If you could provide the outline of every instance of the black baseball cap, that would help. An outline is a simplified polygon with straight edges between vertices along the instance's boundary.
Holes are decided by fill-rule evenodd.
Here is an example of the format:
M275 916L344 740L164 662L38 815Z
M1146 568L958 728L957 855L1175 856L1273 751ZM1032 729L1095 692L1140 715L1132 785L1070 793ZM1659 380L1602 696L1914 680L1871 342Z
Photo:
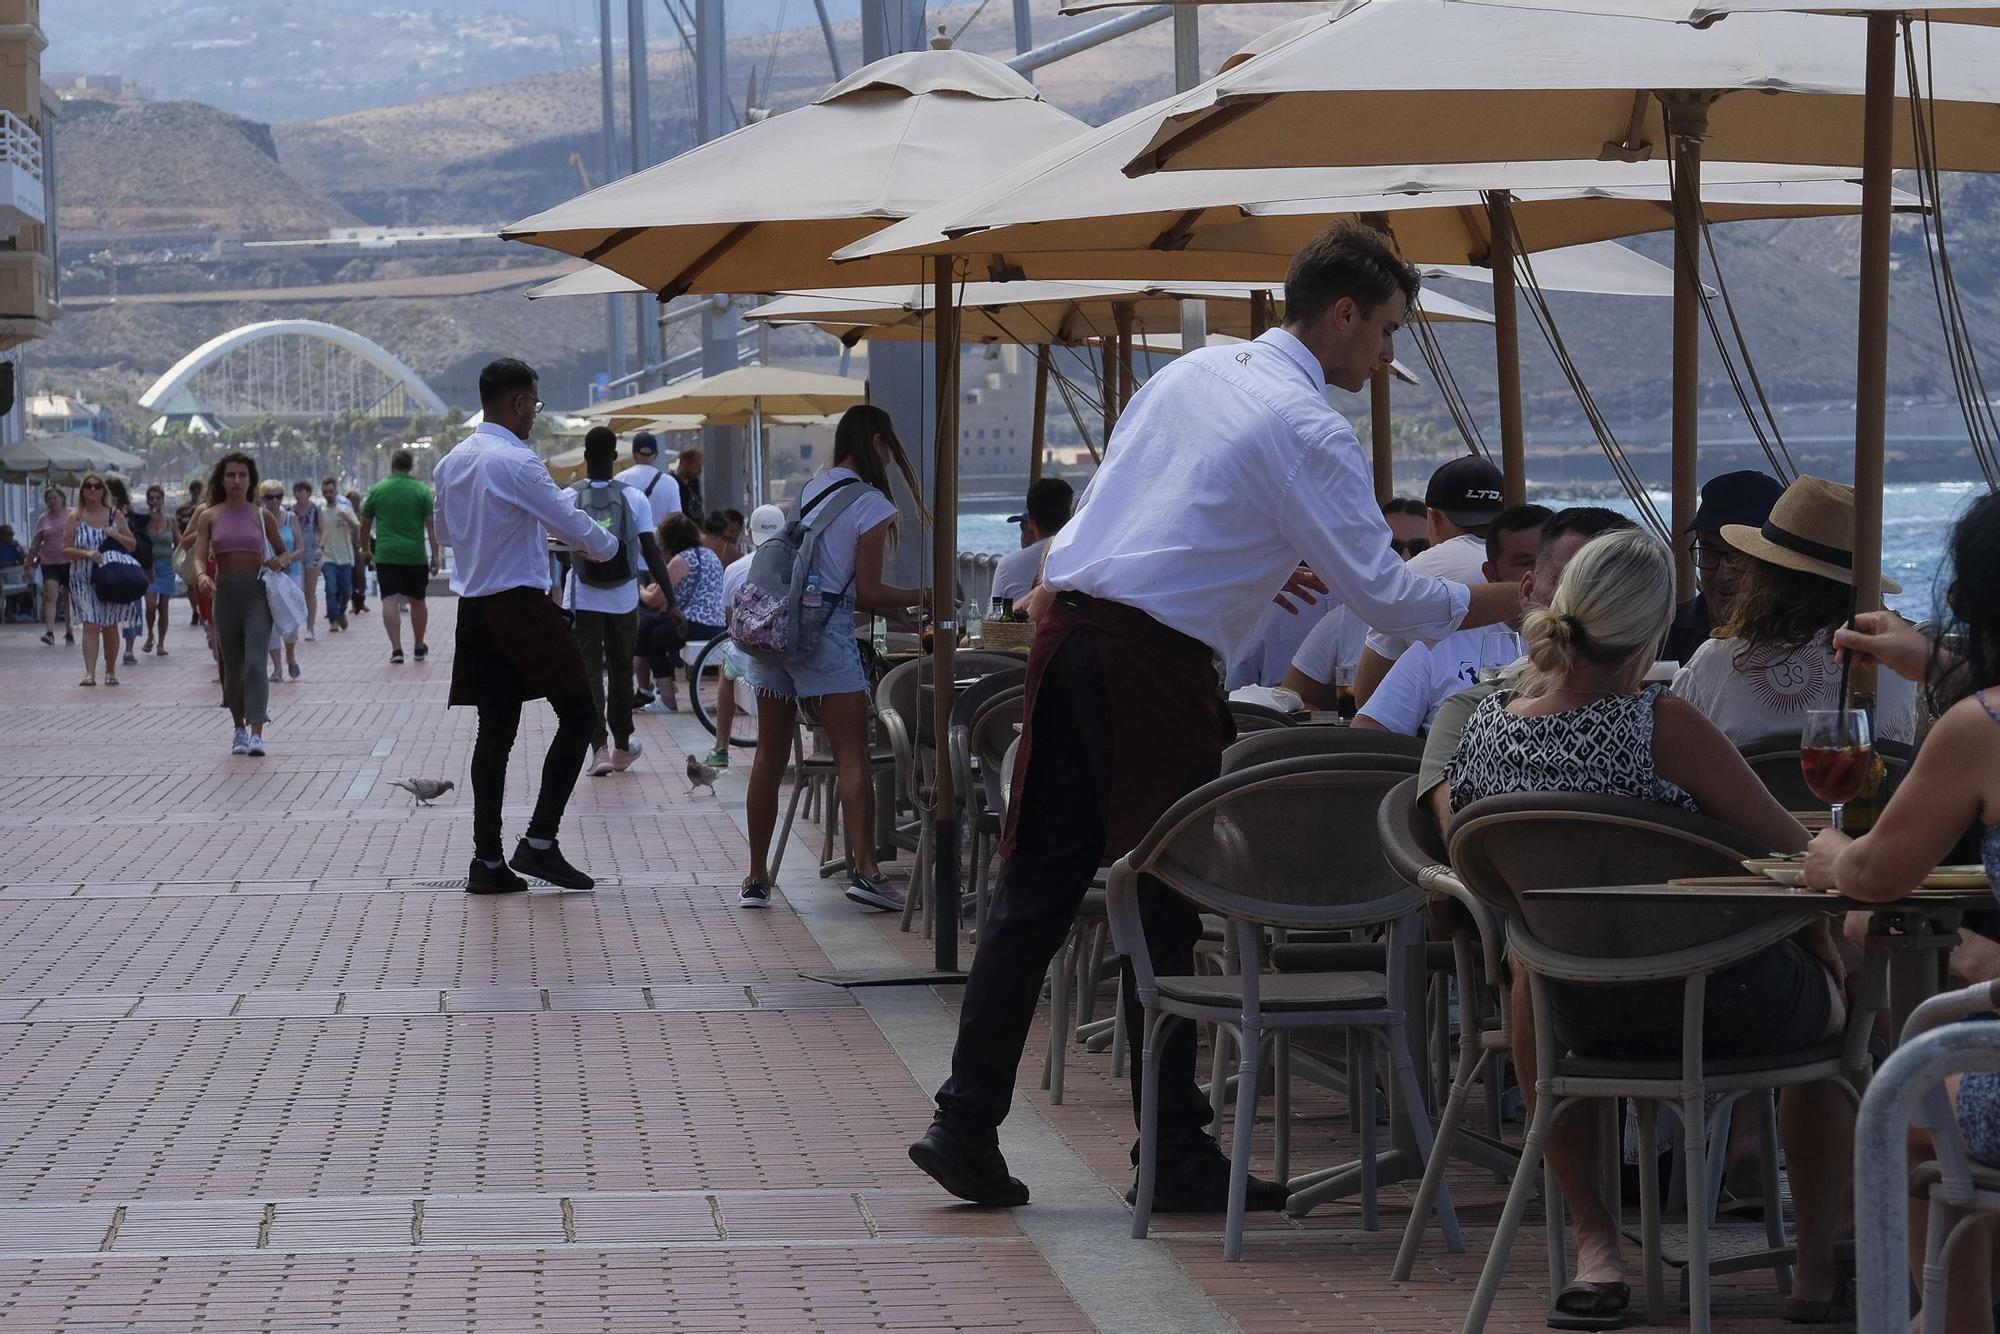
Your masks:
M1427 507L1444 513L1454 524L1467 528L1484 527L1504 508L1502 473L1494 464L1475 455L1464 455L1447 462L1431 475L1424 498Z
M1719 533L1725 526L1738 525L1761 529L1786 487L1775 478L1756 470L1743 470L1715 476L1702 486L1697 510L1688 531Z
M652 433L645 431L639 431L632 437L631 450L634 456L642 455L649 455L658 456L658 445L656 437Z
M1044 478L1035 482L1027 492L1024 512L1009 516L1007 521L1015 524L1031 517L1044 535L1055 533L1067 522L1073 511L1074 491L1069 482L1059 478Z

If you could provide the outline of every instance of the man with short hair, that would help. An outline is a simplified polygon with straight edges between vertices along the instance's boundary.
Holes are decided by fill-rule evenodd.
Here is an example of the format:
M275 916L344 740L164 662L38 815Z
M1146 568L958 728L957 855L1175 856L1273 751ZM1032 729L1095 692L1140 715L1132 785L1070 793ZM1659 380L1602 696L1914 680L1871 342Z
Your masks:
M587 432L584 444L586 479L570 488L575 504L599 525L619 536L621 551L606 563L570 558L565 580L565 605L573 612L573 624L596 717L589 772L594 778L628 770L641 750L632 729L633 691L632 662L637 629L638 571L642 562L657 583L669 579L654 530L651 506L642 490L611 478L618 448L614 432L598 425Z
M1239 652L1266 605L1283 590L1306 600L1330 592L1379 626L1429 640L1516 614L1519 586L1466 586L1414 575L1392 554L1362 445L1324 396L1328 383L1356 392L1388 364L1420 279L1380 232L1342 224L1308 243L1294 259L1286 284L1286 323L1253 341L1185 353L1149 378L1122 415L1081 508L1049 545L1041 583L1024 608L1038 622L1010 807L998 854L1009 861L967 978L950 1080L938 1091L936 1118L909 1156L951 1194L981 1204L1023 1205L1028 1187L1010 1175L997 1141L1046 972L1102 862L1128 853L1175 801L1216 776L1234 729L1213 665ZM1207 1131L1209 1103L1196 1085L1194 1025L1173 1025L1152 1054L1138 1031L1143 1013L1129 966L1122 977L1135 1103L1143 1078L1157 1088L1158 1170L1154 1209L1211 1213L1226 1209L1231 1165ZM1202 924L1193 904L1157 884L1145 885L1138 905L1149 953L1160 975L1190 975ZM1250 1179L1250 1208L1281 1208L1284 1183Z
M414 459L410 450L399 447L391 456L391 475L371 488L361 507L360 543L373 554L385 630L392 648L391 664L404 663L401 633L401 610L408 604L416 661L424 662L428 654L426 597L429 579L440 571L441 561L432 488L413 477Z
M1461 455L1434 470L1425 493L1427 547L1408 556L1411 572L1464 582L1478 582L1484 561L1486 528L1503 507L1503 475L1492 462L1474 455ZM1398 635L1372 625L1353 683L1356 702L1364 706L1393 663L1414 640Z
M595 881L564 858L557 841L560 822L589 746L595 714L580 651L563 613L548 598L550 537L593 561L607 561L619 552L619 538L596 523L552 479L544 462L525 444L540 408L537 374L521 360L501 359L480 372L482 425L436 464L438 536L455 550L450 585L460 597L449 705L477 708L479 722L469 773L474 805L474 850L465 889L480 894L524 891L526 874L565 888L590 889ZM546 697L558 721L545 758L534 813L510 861L502 861L502 812L508 763L526 700Z
M1356 729L1389 731L1411 736L1423 735L1442 702L1480 681L1483 669L1497 670L1517 662L1523 652L1517 623L1454 632L1432 645L1414 643L1402 654L1352 722ZM1487 582L1520 582L1530 575L1536 562L1543 525L1553 512L1541 505L1527 504L1504 509L1489 525L1485 539L1486 560L1481 571Z
M1700 589L1696 596L1678 607L1661 654L1685 665L1699 647L1711 637L1714 629L1728 623L1747 558L1741 555L1721 537L1725 524L1762 528L1785 487L1775 478L1754 469L1717 475L1700 488L1698 507L1689 528Z
M1074 504L1074 492L1070 483L1060 478L1046 477L1038 480L1028 490L1023 512L1009 517L1008 522L1020 525L1020 548L1001 557L995 564L991 591L993 598L1017 599L1025 595L1034 584L1048 543L1070 519Z
M1397 496L1382 504L1383 513L1392 535L1392 548L1399 557L1407 561L1430 547L1428 528L1428 510L1423 501L1413 497Z
M706 516L703 500L701 477L704 460L703 451L696 446L682 451L676 458L671 474L678 488L681 508L699 526Z
M670 497L678 504L678 488L669 483L657 501L655 495L668 475L657 466L659 447L657 439L651 432L639 431L632 436L630 447L633 463L615 473L612 480L638 490L647 501L649 508L663 518L668 511L663 507L664 501Z
M325 532L324 516L314 499L312 484L302 478L293 484L293 502L291 507L296 532L303 554L303 562L296 568L306 600L307 614L304 638L312 642L316 635L321 570L324 562ZM336 608L329 603L328 616L330 632L336 613Z
M330 632L344 632L348 627L348 613L354 590L354 566L360 522L353 508L339 492L336 477L328 476L322 479L322 544L327 614Z

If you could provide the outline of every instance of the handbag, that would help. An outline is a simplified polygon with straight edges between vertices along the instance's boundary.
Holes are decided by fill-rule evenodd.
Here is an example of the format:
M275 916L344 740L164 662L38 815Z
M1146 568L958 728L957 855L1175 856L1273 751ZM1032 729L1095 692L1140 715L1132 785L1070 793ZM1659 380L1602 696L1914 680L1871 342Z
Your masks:
M274 628L281 638L291 639L306 621L306 607L303 589L285 571L276 571L260 566L259 578L263 585ZM275 555L261 513L258 527L263 541L263 553L266 560Z
M143 597L150 582L149 575L130 554L109 545L109 528L99 540L97 561L93 563L90 575L93 593L100 604L119 606L135 603Z

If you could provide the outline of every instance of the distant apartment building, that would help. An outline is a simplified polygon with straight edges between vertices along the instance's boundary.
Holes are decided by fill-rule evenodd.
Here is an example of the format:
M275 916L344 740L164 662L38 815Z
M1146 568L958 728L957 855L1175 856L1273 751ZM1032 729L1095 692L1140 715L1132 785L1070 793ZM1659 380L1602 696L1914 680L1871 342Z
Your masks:
M12 443L24 434L25 394L18 363L27 345L48 335L60 313L56 251L57 181L53 134L57 100L42 78L42 54L48 42L41 27L41 0L0 0L0 444ZM0 486L0 521L16 524L34 511L28 487Z
M110 413L106 408L75 395L50 394L29 396L26 411L27 427L40 434L71 433L109 444L111 421Z

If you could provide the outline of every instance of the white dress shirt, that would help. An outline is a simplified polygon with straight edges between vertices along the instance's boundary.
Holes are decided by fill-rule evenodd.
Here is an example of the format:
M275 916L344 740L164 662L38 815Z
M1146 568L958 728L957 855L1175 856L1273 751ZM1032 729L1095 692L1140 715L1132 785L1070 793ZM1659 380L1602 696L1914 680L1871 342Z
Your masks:
M576 506L572 495L556 485L542 460L509 430L488 421L437 463L432 476L439 544L454 549L450 586L462 597L483 596L523 587L544 590L550 588L550 559L545 537L552 535L596 560L607 560L619 549L616 536L595 524Z
M1432 645L1414 644L1398 658L1359 713L1388 730L1413 737L1425 733L1442 703L1479 682L1482 667L1499 671L1518 661L1524 648L1518 634L1504 626L1488 626L1457 631Z
M1407 564L1413 572L1468 584L1484 582L1483 566L1486 559L1485 540L1475 535L1465 532L1428 548L1411 558ZM1395 633L1371 624L1365 647L1393 663L1410 647L1417 637Z
M1469 604L1466 586L1413 574L1390 548L1390 532L1375 499L1368 457L1347 421L1326 402L1324 371L1295 336L1276 328L1249 343L1204 348L1178 358L1147 381L1118 422L1102 464L1073 519L1052 539L1042 581L1048 586L1126 604L1212 647L1226 662L1236 659L1266 607L1302 558L1365 623L1428 641L1457 629Z

